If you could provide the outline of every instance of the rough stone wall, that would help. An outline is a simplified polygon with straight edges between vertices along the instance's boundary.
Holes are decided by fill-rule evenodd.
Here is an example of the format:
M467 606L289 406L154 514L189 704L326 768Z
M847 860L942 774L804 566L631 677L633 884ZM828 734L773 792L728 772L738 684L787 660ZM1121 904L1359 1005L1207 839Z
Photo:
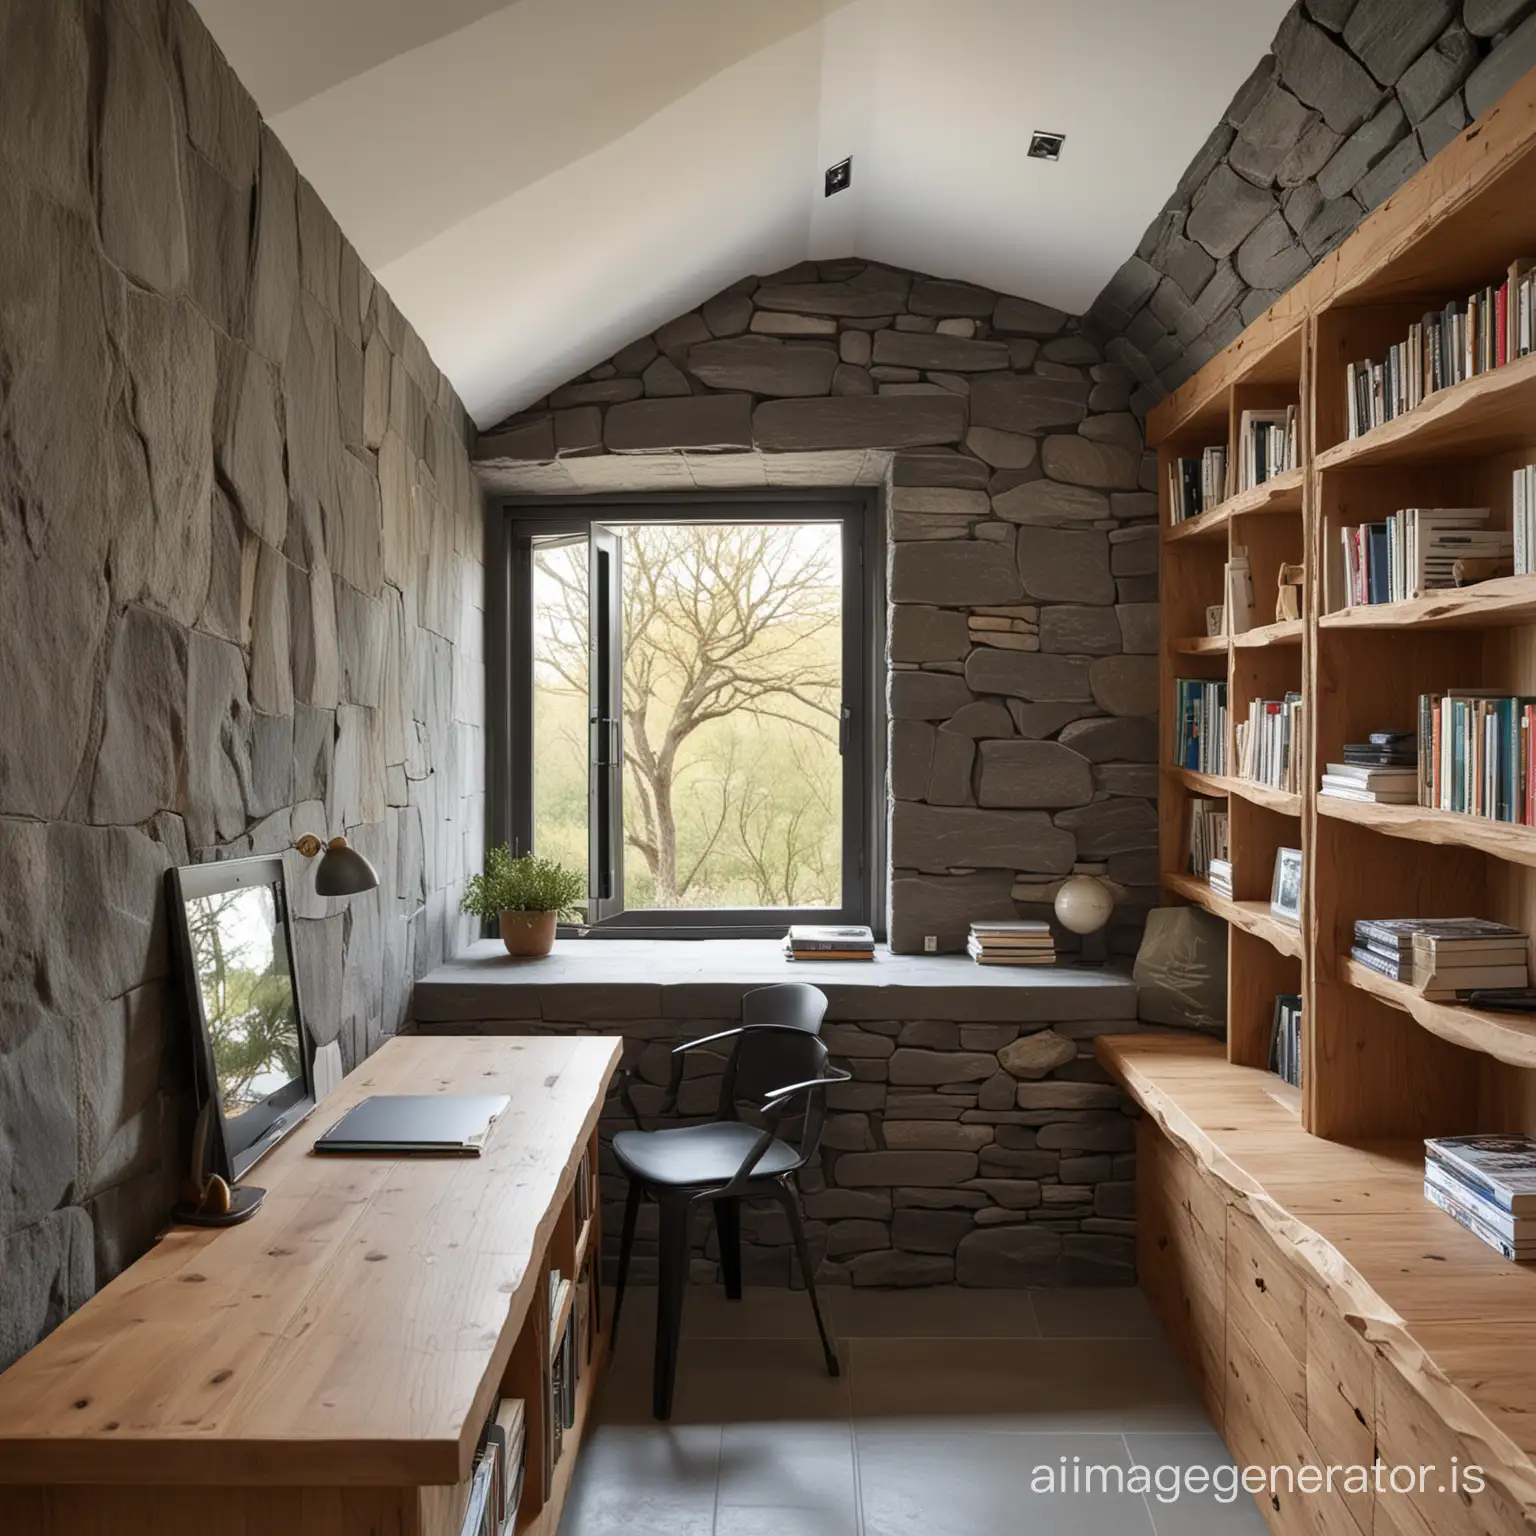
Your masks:
M285 848L296 834L344 832L380 869L381 889L346 903L321 901L294 855L298 963L311 1025L353 1064L402 1020L412 979L458 947L457 892L482 824L482 516L460 403L259 116L186 0L7 0L0 20L0 624L0 1367L11 1361L143 1249L166 1216L187 1157L188 1024L169 970L162 875L172 864Z
M1267 54L1235 97L1137 247L1090 308L1084 327L1115 363L1132 371L1140 382L1131 404L1142 414L1222 349L1476 117L1485 112L1536 63L1536 0L1296 0Z
M891 941L898 951L920 951L928 934L946 951L962 948L971 919L1047 915L1058 881L1083 862L1116 882L1120 901L1110 939L1120 952L1134 952L1146 907L1155 901L1157 607L1155 461L1143 452L1141 424L1129 408L1134 375L1106 358L1071 316L1016 296L845 259L743 280L480 436L475 464L491 487L574 492L598 482L611 489L794 483L774 466L792 461L804 484L817 484L815 460L879 450L894 454L888 487Z
M832 1089L820 1163L798 1176L818 1284L1007 1287L1134 1283L1134 1106L1092 1060L1092 1038L1138 1028L1124 1019L1025 1024L903 1021L832 1022L822 1032L830 1053L855 1079ZM674 1046L737 1026L740 1017L641 1020L594 1026L589 1006L580 1022L473 1022L421 1026L430 1031L530 1034L622 1032L634 1099L649 1128L662 1105ZM802 1284L783 1211L763 1204L743 1208L743 1273L748 1284ZM607 1140L633 1124L614 1090L601 1119L604 1267L614 1277L627 1184L610 1157ZM714 1117L725 1055L703 1050L690 1057L676 1112L681 1123ZM718 1279L718 1250L712 1223L701 1213L692 1229L695 1280ZM655 1206L643 1208L631 1278L655 1280Z

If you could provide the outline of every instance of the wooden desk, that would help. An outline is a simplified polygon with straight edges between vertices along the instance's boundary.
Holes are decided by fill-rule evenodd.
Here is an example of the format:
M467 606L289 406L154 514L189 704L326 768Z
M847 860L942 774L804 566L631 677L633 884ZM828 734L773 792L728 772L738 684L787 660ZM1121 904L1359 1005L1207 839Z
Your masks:
M457 1536L478 1436L499 1392L527 1396L548 1366L547 1267L572 1275L587 1254L597 1266L596 1123L621 1047L614 1038L399 1038L389 1041L249 1176L269 1192L254 1220L222 1231L176 1229L0 1377L0 1528L10 1536L258 1536ZM373 1092L504 1092L512 1100L480 1158L316 1157L311 1145L347 1108ZM547 1504L541 1494L542 1421L530 1408L529 1483L517 1530L553 1533L608 1340L600 1333ZM585 1151L594 1185L591 1223L576 1231L572 1190Z

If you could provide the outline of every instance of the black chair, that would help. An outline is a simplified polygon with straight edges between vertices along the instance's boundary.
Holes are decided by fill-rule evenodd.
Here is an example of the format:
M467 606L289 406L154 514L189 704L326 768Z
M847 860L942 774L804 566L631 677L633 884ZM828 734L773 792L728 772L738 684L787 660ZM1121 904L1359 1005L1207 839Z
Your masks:
M826 1048L816 1033L827 1001L816 989L797 985L748 993L743 1005L744 1026L680 1046L673 1053L663 1115L675 1106L688 1053L732 1040L713 1122L646 1131L625 1082L622 1095L639 1129L617 1133L612 1144L615 1159L629 1180L612 1322L617 1330L641 1202L648 1196L659 1206L658 1314L653 1383L653 1413L658 1420L670 1418L684 1296L689 1281L691 1217L697 1203L712 1203L727 1297L741 1299L740 1201L773 1198L785 1211L820 1335L829 1375L841 1373L837 1353L820 1307L793 1176L816 1157L825 1120L825 1090L830 1083L847 1081L851 1075L830 1065ZM761 1127L740 1119L743 1105L757 1110ZM798 1136L779 1134L787 1118L799 1118ZM772 1012L797 1022L750 1022ZM763 997L763 993L795 993L795 997Z

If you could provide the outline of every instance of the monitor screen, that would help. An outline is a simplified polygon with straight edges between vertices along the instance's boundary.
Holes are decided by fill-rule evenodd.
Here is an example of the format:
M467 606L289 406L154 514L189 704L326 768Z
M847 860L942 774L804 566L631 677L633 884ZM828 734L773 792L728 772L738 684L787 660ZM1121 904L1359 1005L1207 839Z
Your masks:
M294 971L288 908L280 858L251 858L190 867L173 872L173 909L178 916L187 995L201 1036L202 1098L218 1111L214 1170L235 1179L313 1107L309 1048Z

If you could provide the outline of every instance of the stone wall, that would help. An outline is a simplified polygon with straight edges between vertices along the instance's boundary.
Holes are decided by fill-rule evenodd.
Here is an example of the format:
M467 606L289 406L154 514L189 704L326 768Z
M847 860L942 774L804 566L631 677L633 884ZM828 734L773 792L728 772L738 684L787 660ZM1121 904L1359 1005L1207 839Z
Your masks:
M1536 0L1298 0L1278 30L1273 46L1235 97L1138 246L1092 305L1084 327L1112 360L1138 377L1132 406L1142 414L1222 349L1476 117L1485 112L1536 63Z
M828 1022L822 1032L832 1056L855 1080L829 1090L829 1114L820 1162L798 1178L818 1284L1006 1287L1134 1283L1134 1107L1091 1058L1094 1036L1137 1029L1133 1021L1075 1018L1048 1023L865 1020ZM498 1020L422 1024L423 1030L525 1034L622 1032L637 1106L651 1129L662 1104L674 1046L739 1025L739 1016L592 1022L605 1011L593 988L582 988L583 1006L562 1011L546 991L543 1022ZM786 1219L776 1207L743 1208L743 1274L749 1284L801 1284ZM609 1137L633 1126L615 1090L600 1122L605 1270L614 1278L626 1187L608 1148ZM710 1047L690 1057L677 1108L679 1122L714 1116L724 1058ZM702 1213L692 1229L695 1280L718 1279L718 1251L712 1224ZM655 1280L655 1206L644 1207L631 1278ZM561 1021L560 1012L581 1013L580 1020Z
M1120 899L1111 942L1133 953L1145 908L1155 900L1156 471L1129 403L1135 377L1105 357L1072 316L1023 299L854 260L815 263L737 283L480 436L475 464L491 489L545 492L829 483L876 452L888 457L891 941L897 950L920 950L930 934L944 951L961 948L971 919L1046 915L1058 881L1080 865L1115 881Z
M460 402L259 116L186 0L10 0L0 11L0 497L0 1276L0 1367L8 1363L144 1248L166 1216L187 1155L188 1024L169 975L161 877L169 865L286 847L296 834L345 832L380 869L381 889L346 903L321 901L296 863L297 957L311 1027L352 1065L402 1021L412 979L458 946L457 892L482 827L482 515Z

